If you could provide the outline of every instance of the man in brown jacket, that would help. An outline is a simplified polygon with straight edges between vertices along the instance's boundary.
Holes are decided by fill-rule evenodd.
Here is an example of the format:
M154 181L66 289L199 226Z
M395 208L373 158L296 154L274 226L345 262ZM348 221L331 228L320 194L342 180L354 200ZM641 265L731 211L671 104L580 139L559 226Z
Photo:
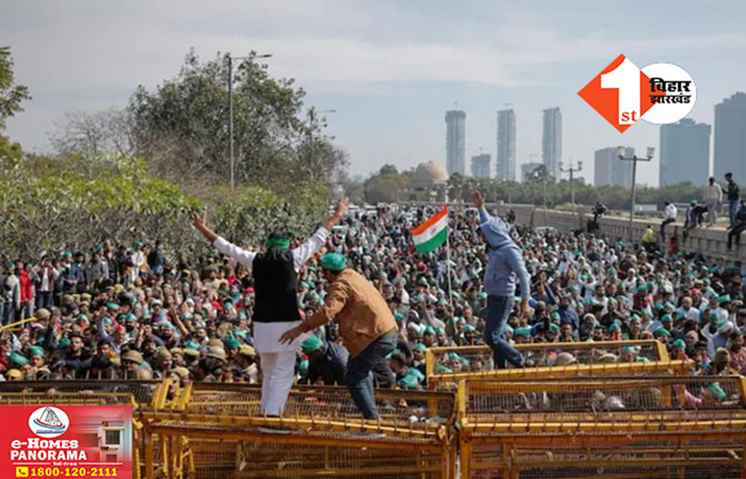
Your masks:
M321 260L321 267L325 278L329 285L324 306L315 314L296 327L289 330L281 337L280 342L291 342L300 335L311 331L336 319L339 324L339 331L345 345L350 353L345 380L356 405L366 419L378 419L378 414L374 397L372 370L381 367L385 367L386 357L396 348L398 337L397 325L386 301L375 287L364 277L352 269L346 267L346 258L338 253L326 253Z

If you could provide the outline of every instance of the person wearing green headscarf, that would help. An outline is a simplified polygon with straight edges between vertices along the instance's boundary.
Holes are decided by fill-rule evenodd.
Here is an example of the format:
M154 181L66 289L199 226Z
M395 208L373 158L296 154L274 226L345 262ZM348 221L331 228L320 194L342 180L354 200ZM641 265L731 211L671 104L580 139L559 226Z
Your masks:
M322 308L299 325L286 331L281 338L282 343L291 343L303 334L310 332L333 321L339 323L339 333L350 354L345 382L358 409L366 419L375 419L379 417L374 395L371 373L375 370L376 376L383 375L387 381L395 382L385 357L395 350L399 340L398 327L391 311L385 299L375 285L364 276L348 266L346 257L338 253L330 252L322 257L320 263L324 277L329 284L327 297Z
M282 232L273 232L266 241L266 251L260 253L243 249L217 235L207 224L206 215L193 214L193 225L219 252L231 257L251 271L255 285L255 302L253 314L255 348L260 355L263 373L262 392L260 412L268 416L282 416L294 377L297 350L302 339L300 335L292 341L284 343L279 339L287 329L298 326L301 322L298 300L298 272L325 244L333 227L340 223L348 210L348 200L342 199L338 204L334 214L303 244L291 250L289 234Z
M312 384L337 385L344 385L344 381L347 365L349 358L349 352L341 344L325 341L313 334L307 337L301 344L301 351L308 357L309 363L308 372L306 376L307 383Z

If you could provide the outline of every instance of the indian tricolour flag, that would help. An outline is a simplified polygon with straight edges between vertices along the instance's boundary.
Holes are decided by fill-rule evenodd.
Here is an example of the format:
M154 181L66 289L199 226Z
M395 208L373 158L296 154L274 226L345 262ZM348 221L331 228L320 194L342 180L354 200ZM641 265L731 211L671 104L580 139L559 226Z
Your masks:
M448 231L448 207L444 208L420 225L411 230L412 237L416 247L416 251L420 253L428 253L433 251L441 246L447 241Z

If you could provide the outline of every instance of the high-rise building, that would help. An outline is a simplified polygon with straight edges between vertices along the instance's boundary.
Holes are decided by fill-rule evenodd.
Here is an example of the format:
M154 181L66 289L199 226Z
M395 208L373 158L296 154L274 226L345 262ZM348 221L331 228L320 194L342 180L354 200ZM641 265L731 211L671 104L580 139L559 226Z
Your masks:
M489 178L491 175L491 156L488 154L481 154L471 157L471 176L479 178Z
M609 185L622 186L626 188L631 188L632 182L632 162L620 160L618 155L619 147L608 147L594 152L594 186L600 186ZM630 147L625 147L624 154L625 158L634 156L635 152L634 148Z
M530 163L525 163L521 165L521 179L523 183L529 181L531 175L535 170L543 165L542 163L534 162L528 162Z
M497 111L497 138L496 175L497 179L515 181L516 147L516 128L515 115L513 109L507 109Z
M465 161L465 123L466 115L464 111L456 110L446 111L445 119L447 128L446 139L446 148L447 152L446 159L446 168L449 176L458 173L462 175L466 174Z
M562 116L559 107L555 107L543 110L542 156L542 160L546 167L548 174L552 175L555 179L559 179L560 171L559 165L562 158Z
M660 157L661 161L659 179L660 187L689 181L696 185L704 185L709 175L710 156L709 151L711 126L703 123L695 123L693 119L685 118L674 124L668 124L660 126Z
M729 172L733 173L735 181L742 185L746 183L746 93L738 92L715 106L714 139L714 173L718 181L723 181L723 176Z

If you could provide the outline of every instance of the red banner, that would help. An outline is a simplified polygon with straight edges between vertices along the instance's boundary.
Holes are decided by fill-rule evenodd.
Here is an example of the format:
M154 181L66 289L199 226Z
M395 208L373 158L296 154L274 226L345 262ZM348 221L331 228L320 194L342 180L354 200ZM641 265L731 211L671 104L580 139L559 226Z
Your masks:
M0 407L0 416L3 420L0 436L0 478L74 478L79 479L100 478L132 479L133 433L132 417L133 411L132 406L93 406L37 405L33 406L5 405Z

